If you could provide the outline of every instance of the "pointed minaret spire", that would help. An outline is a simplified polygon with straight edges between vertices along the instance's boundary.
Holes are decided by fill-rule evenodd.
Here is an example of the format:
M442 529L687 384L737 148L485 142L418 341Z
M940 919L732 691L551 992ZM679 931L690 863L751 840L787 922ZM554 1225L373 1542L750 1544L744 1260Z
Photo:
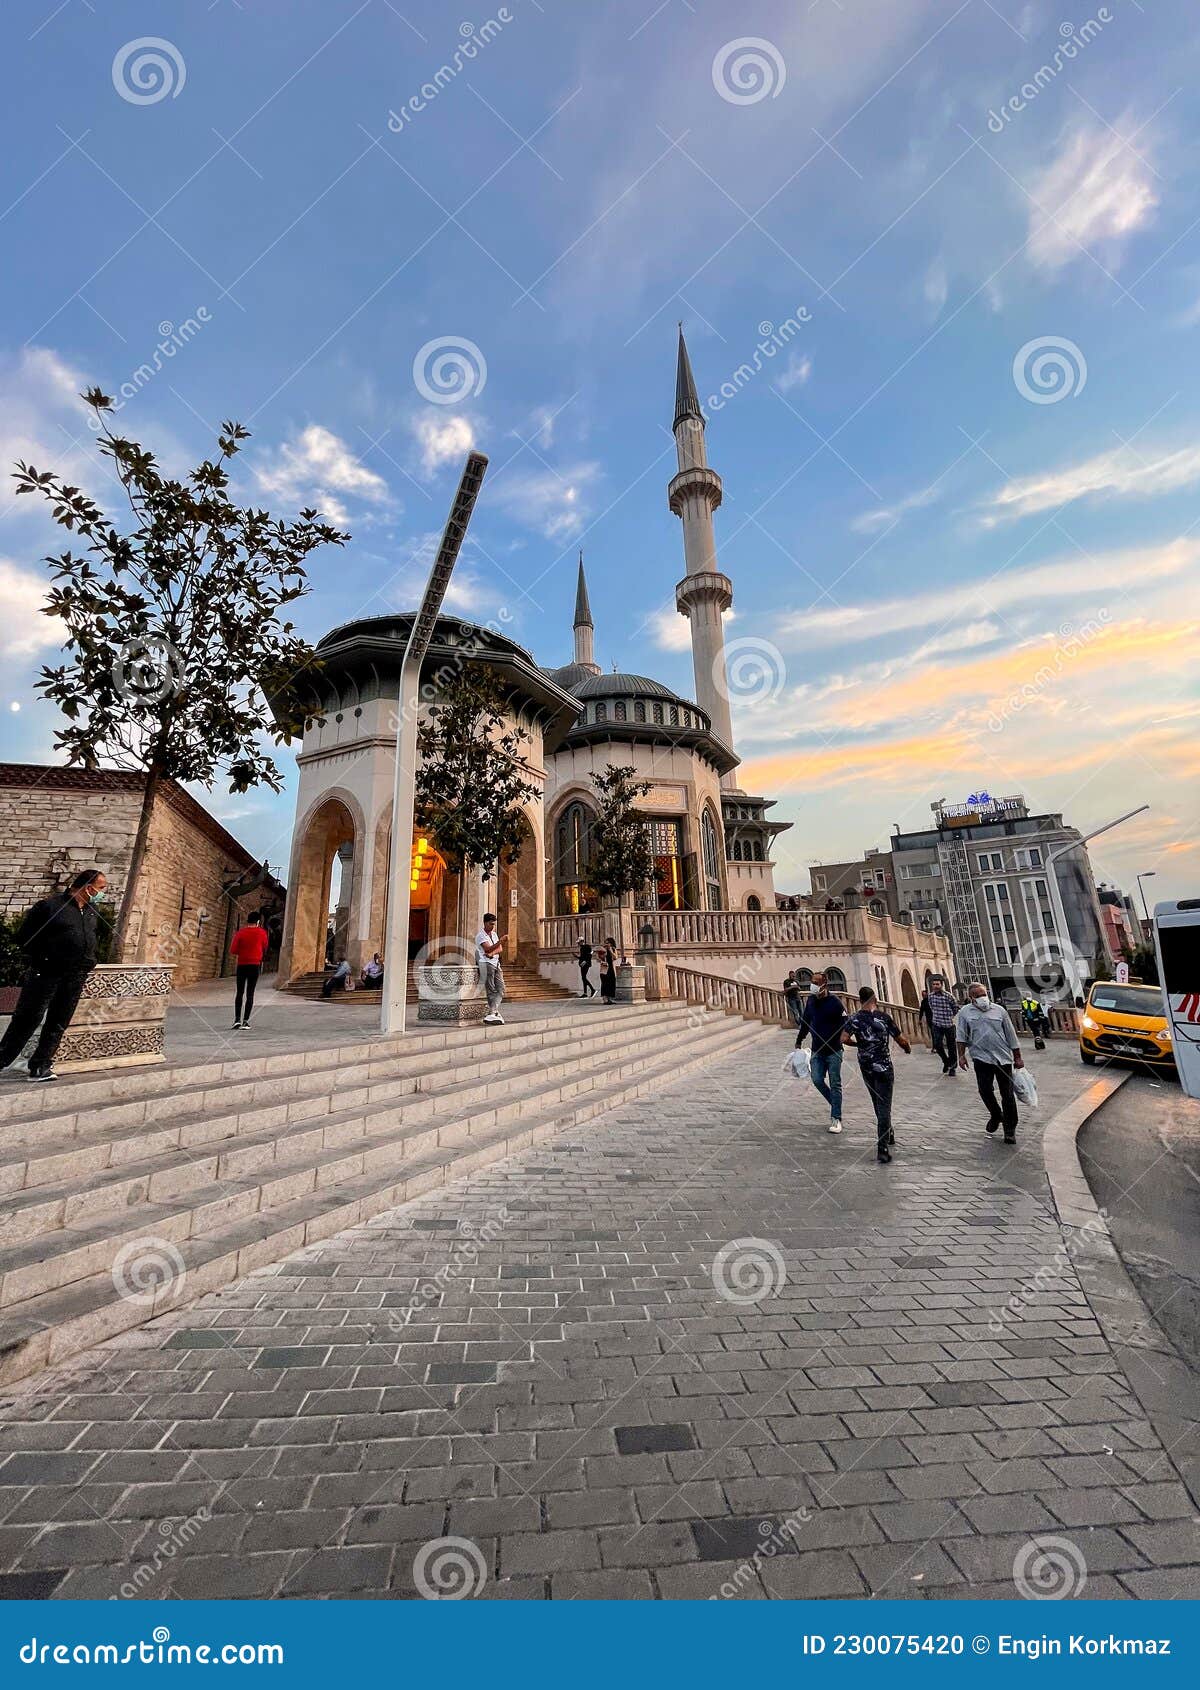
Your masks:
M732 583L718 568L712 517L722 500L722 480L708 465L703 414L700 408L683 333L680 324L674 432L676 441L678 471L667 488L671 510L682 520L686 574L676 587L677 610L690 619L696 701L709 716L714 735L732 750L733 746L722 617L732 604ZM722 788L731 789L737 784L732 770L721 777Z
M683 332L682 321L679 326L675 412L673 429L677 427L682 418L693 417L703 426L703 414L701 410Z
M601 672L594 659L594 628L590 606L581 550L579 556L574 624L575 664L597 675Z

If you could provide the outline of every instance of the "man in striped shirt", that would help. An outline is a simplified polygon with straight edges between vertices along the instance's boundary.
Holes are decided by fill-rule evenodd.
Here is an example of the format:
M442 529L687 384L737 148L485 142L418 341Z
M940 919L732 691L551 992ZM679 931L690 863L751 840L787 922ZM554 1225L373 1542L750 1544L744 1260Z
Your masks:
M943 1066L943 1076L955 1077L957 1070L954 1031L959 1006L956 1000L945 988L945 982L941 976L931 977L926 999L928 1005L931 1040L934 1051L940 1056Z

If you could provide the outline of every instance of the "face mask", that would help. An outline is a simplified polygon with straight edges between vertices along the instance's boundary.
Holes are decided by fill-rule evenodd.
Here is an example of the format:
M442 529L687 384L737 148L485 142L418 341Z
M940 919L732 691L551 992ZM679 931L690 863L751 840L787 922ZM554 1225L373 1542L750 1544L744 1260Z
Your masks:
M94 905L104 901L106 894L102 891L93 891L88 894L88 902Z
M984 1011L988 1009L991 1001L989 997L985 995L980 995L972 998L972 1002L980 1011Z

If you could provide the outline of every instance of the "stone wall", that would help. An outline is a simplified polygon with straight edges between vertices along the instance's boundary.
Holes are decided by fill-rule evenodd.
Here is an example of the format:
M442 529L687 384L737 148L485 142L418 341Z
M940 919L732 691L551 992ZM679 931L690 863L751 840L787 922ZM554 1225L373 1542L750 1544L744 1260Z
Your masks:
M126 961L176 965L174 984L178 987L228 972L227 943L234 927L251 909L272 907L262 893L245 894L234 905L221 888L245 872L250 858L217 842L166 797L159 796L153 817L147 855L132 916ZM140 808L138 791L56 788L49 770L46 780L35 785L0 785L0 914L21 914L37 900L64 888L79 870L96 866L108 875L112 900L106 910L114 918L122 895Z

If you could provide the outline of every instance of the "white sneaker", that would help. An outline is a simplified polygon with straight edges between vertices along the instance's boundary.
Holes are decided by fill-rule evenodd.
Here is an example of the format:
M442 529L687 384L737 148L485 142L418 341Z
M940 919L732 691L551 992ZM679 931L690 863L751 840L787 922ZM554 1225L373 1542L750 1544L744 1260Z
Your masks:
M493 1019L496 1024L504 1024L504 1018L497 1012Z
M502 1019L497 1012L487 1013L483 1018L483 1024L493 1025L496 1024L502 1024Z
M830 1123L828 1131L833 1134L842 1133L842 1123L840 1119L833 1119Z

